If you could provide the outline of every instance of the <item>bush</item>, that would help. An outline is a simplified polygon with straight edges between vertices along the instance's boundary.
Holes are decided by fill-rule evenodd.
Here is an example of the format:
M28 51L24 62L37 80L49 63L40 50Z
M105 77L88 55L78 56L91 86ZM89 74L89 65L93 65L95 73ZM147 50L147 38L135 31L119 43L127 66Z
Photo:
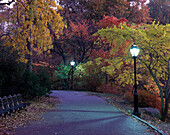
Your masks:
M97 88L98 93L99 92L112 94L116 94L116 92L114 88L115 87L113 87L109 84L103 84Z
M69 84L68 77L71 70L71 67L64 65L60 65L58 66L57 67L57 68L53 74L52 79L52 85L54 89L69 89L69 85L68 87Z
M75 83L76 89L81 90L85 90L94 92L98 92L97 88L102 85L103 77L104 79L104 74L101 70L101 67L99 66L95 63L92 63L91 61L86 63L85 63L80 69L76 71L77 76L76 76L75 80L76 79ZM79 71L81 68L81 72ZM78 74L79 73L81 74Z
M134 97L132 93L133 92L129 92L129 91L125 93L123 97L125 100L131 104L133 104L134 100Z
M0 44L0 96L6 96L10 95L17 94L18 87L20 83L22 80L23 72L24 72L26 68L26 64L25 63L21 63L17 61L19 57L16 52L10 53L11 49L9 47L1 46Z
M31 98L44 96L49 93L51 88L51 84L50 80L48 76L45 72L46 71L41 71L36 74L34 72L30 72L27 70L26 70L22 77L22 82L20 82L19 91L22 94L27 98Z
M159 111L161 108L161 100L160 100L158 95L154 94L150 94L150 93L144 90L139 90L138 93L138 106L141 107L150 107L157 108ZM133 103L134 101L134 97L132 93L131 92L127 92L124 96L124 99L128 101L129 103Z
M50 78L46 71L43 69L41 69L38 73L37 75L39 79L39 82L41 86L48 89L49 91L51 88L51 83Z
M118 84L114 83L115 84L110 85L112 84L103 84L97 88L97 91L104 93L114 94L120 96L124 95L125 92L126 94L127 90L130 91L131 87L131 85L126 85L126 87L124 87Z
M97 92L97 88L102 84L101 77L102 76L95 75L93 74L92 76L88 76L84 77L84 78L81 85L83 86L81 86L82 90L83 90L83 89L88 91Z

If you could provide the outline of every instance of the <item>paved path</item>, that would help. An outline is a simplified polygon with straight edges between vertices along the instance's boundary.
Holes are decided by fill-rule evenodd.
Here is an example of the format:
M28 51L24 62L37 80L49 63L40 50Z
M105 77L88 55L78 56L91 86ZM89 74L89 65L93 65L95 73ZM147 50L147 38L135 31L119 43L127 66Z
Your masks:
M61 105L58 107L59 111L55 110L46 113L42 116L43 120L39 121L35 121L25 127L21 127L16 129L16 135L152 135L153 133L147 132L148 128L133 118L124 114L119 110L115 107L107 103L106 101L99 97L90 95L84 92L66 91L53 91L52 96L57 96L61 102Z

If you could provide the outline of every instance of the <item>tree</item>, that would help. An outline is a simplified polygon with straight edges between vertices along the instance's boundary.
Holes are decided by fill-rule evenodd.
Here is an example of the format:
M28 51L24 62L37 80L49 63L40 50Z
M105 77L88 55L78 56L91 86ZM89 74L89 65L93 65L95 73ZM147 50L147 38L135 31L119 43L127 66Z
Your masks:
M141 23L150 22L149 13L149 9L146 4L145 5L146 0L133 0L133 2L129 1L121 0L89 0L91 1L83 0L71 0L73 1L67 0L61 0L60 3L63 7L64 9L61 14L68 20L70 19L73 21L81 20L82 18L85 19L92 21L97 22L103 18L105 14L105 16L114 16L118 18L125 18L130 22L137 23Z
M59 3L63 8L64 9L60 12L62 16L63 16L66 21L70 21L77 22L82 20L80 19L87 19L86 12L87 12L86 5L87 5L89 1L85 0L60 0Z
M71 58L75 60L77 64L80 63L86 62L88 60L91 53L94 48L94 44L92 34L93 34L95 29L93 27L93 25L92 25L85 20L86 21L78 22L71 22L69 23L69 27L63 31L63 34L62 34L60 39L57 39L54 35L53 37L54 51L63 58L64 64L66 64L67 60Z
M127 42L129 40L128 46L124 48L124 53L125 53L129 54L129 50L130 46L131 45L135 42L141 48L141 52L137 59L139 59L141 64L140 67L141 69L141 65L146 71L147 69L158 87L161 99L161 112L162 120L165 120L167 116L170 96L170 48L169 44L170 40L169 35L170 26L169 24L165 25L154 24L156 23L150 24L142 25L138 27L134 25L133 24L130 28L124 23L125 24L120 24L120 26L119 27L107 28L99 30L95 35L99 35L100 36L99 41L101 37L102 38L106 38L110 43L115 44L115 46L112 50L113 50L112 53L118 52L119 48L123 47L123 43ZM108 63L112 63L116 64L117 68L120 68L124 62L129 63L131 63L131 60L129 59L130 55L126 55L123 57L116 57L111 60L107 60L110 62ZM129 73L130 70L123 70L124 74L120 75L120 80L124 81L124 78L128 77L130 79L132 78L127 76L131 75ZM132 83L132 81L130 81L126 83ZM165 105L164 102L164 97L165 99ZM114 70L114 68L111 69Z
M100 29L103 28L109 27L110 29L110 27L113 28L114 26L119 27L120 24L126 22L127 22L129 21L125 18L120 18L118 19L117 17L113 16L104 16L103 20L102 18L98 23L96 23L99 29L100 27ZM130 24L128 24L126 25L130 27Z
M169 23L170 17L170 10L169 6L170 2L167 0L150 0L150 4L149 2L148 6L150 9L150 16L152 19L156 19L157 22L160 22L160 24L164 24Z
M117 17L118 18L126 18L129 22L138 23L142 23L148 22L150 21L149 14L149 8L144 3L147 1L143 0L133 0L133 2L129 1L121 0L93 0L89 2L88 8L91 9L88 14L91 18L96 20L97 21L98 21L103 18L104 15L113 16Z
M48 50L53 48L52 42L50 34L49 27L53 30L56 35L58 35L58 32L63 30L64 24L60 15L53 7L57 7L57 10L61 9L61 7L56 5L55 1L53 0L39 0L41 1L36 0L32 1L33 0L18 0L10 11L10 18L8 22L10 23L13 28L12 33L10 36L6 37L7 42L8 46L12 46L13 47L13 51L17 51L20 56L20 61L24 62L28 62L30 71L32 70L32 53L36 51L38 55L42 53L44 51L48 51Z

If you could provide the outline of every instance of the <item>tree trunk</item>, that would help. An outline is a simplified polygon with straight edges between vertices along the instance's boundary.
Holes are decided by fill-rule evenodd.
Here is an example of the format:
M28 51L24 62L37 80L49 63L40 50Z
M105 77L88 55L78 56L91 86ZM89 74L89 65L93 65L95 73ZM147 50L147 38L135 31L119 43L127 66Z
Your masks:
M169 102L170 98L170 93L169 95L170 87L169 88L170 80L170 76L168 73L167 85L166 83L165 94L165 103L164 116L162 117L162 121L165 121L168 115ZM168 72L169 70L169 62L168 64ZM170 60L170 59L169 58L169 60Z
M105 83L108 84L108 75L109 74L105 73L106 77Z
M28 58L27 56L28 62L28 68L31 73L32 71L32 55L33 51L31 45L31 44L27 39L27 47L29 51Z
M168 115L168 111L170 99L170 59L169 57L168 64L168 78L166 83L165 92L165 103L164 116L162 119L162 121L165 121Z
M161 115L163 119L164 115L164 103L163 92L161 86L160 86L158 81L156 77L153 73L151 68L149 67L147 67L149 70L154 80L157 85L160 92L161 102Z
M167 98L169 97L165 98L165 106L164 113L162 119L162 121L165 121L168 115L169 102L169 98Z

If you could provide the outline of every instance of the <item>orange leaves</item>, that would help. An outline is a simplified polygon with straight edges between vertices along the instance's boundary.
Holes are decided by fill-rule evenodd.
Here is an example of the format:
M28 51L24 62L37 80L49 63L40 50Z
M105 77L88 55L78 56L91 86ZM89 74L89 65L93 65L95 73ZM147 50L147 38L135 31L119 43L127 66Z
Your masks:
M145 85L144 86L148 92L152 94L156 94L159 95L160 93L160 91L158 87L154 81L149 79L147 80L147 84Z
M139 99L138 101L139 107L153 107L158 109L159 111L161 107L161 101L158 95L148 93L147 91L143 90L138 90ZM130 92L126 92L125 96L124 94L124 100L125 98L128 102L133 103L134 99L134 97L132 93Z
M79 37L89 38L90 35L88 30L89 26L88 23L84 22L78 22L76 23L70 22L70 28L72 31L73 32L68 34L75 34Z
M84 39L82 40L88 40L86 41L90 40L90 37L92 37L91 33L92 31L90 29L90 24L89 26L88 22L84 21L83 22L79 22L75 23L71 22L68 24L70 25L69 28L64 30L64 35L61 35L61 38L64 39L64 38L66 39L70 39L74 40L72 39L76 38L76 40L80 40Z

